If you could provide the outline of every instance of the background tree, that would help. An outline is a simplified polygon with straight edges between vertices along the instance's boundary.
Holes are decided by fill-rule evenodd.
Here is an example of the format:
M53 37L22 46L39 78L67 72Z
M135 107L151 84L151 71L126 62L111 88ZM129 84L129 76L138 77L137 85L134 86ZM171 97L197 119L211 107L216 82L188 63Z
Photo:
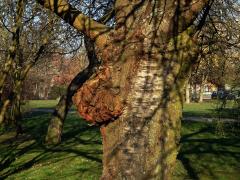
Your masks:
M46 139L47 144L57 144L61 142L61 137L63 129L64 120L66 119L67 114L73 103L72 99L74 95L77 91L83 84L85 82L91 77L96 70L96 69L99 64L99 62L96 56L94 46L90 39L85 38L85 46L87 50L87 55L89 62L88 66L83 70L78 73L72 80L69 85L68 84L67 90L60 98L58 103L54 111L51 119L49 125L47 134Z
M239 33L240 27L239 21L237 17L239 13L239 4L234 1L215 1L212 6L213 6L207 17L205 25L202 31L200 36L202 40L201 46L202 51L199 55L199 64L195 66L191 76L190 83L193 87L199 86L200 88L198 93L195 89L195 94L197 94L198 99L197 99L200 103L203 97L202 95L204 83L210 82L218 87L218 89L224 89L225 84L230 83L229 79L234 73L231 75L226 72L234 71L233 65L232 61L237 62L236 55L239 49Z
M6 37L13 37L9 44L7 38L3 39L5 40L4 45L11 44L11 47L2 47L5 51L9 48L8 56L5 61L5 66L1 72L2 73L0 85L1 93L2 94L7 79L11 79L12 87L6 98L1 100L2 104L1 109L1 118L0 123L4 120L9 103L11 106L10 117L17 126L18 131L21 132L21 127L19 123L21 116L22 92L24 81L32 67L34 67L40 60L44 60L44 56L48 56L53 53L65 53L73 50L73 48L65 47L66 43L61 43L63 37L67 42L68 46L74 44L76 49L79 47L74 40L67 37L74 35L76 39L78 39L76 35L65 26L61 26L61 22L50 15L39 11L35 1L26 1L24 0L12 1L5 0L1 2L1 13L0 17L2 28L8 33ZM58 50L65 48L65 52ZM63 34L67 30L70 32Z
M86 61L85 64L88 62L88 66L84 70L80 72L74 77L69 85L65 94L61 96L50 121L47 134L46 139L47 144L57 144L61 142L61 136L63 129L64 120L66 119L67 114L73 103L72 101L72 97L83 84L87 80L91 77L98 67L100 63L95 52L95 48L93 42L86 35L84 38L84 44L87 55L88 61ZM113 5L113 1L94 1L92 2L83 2L81 8L83 11L91 17L94 17L99 22L112 26L113 24L114 9L111 6ZM98 7L97 9L91 7Z

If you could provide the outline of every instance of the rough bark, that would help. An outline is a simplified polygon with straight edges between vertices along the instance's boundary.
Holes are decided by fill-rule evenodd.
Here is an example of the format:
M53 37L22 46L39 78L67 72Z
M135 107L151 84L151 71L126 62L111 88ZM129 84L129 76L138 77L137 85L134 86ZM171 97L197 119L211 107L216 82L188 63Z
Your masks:
M150 57L143 55L139 57L137 52L128 47L128 51L125 58L130 59L127 64L134 73L121 71L121 75L127 79L130 79L130 83L125 83L122 88L120 83L120 97L123 99L124 109L121 116L116 120L102 126L101 130L103 138L103 172L102 179L170 179L172 171L174 167L178 149L177 145L179 138L181 111L181 105L183 101L182 94L185 81L189 71L188 63L194 59L192 55L193 51L185 52L171 49L172 45L170 40L169 47L164 54L160 53ZM188 43L192 43L186 41L184 49L189 47ZM179 63L183 60L185 61L184 66ZM134 57L138 57L133 64ZM136 49L141 49L139 45ZM186 76L182 77L182 72ZM129 91L126 93L126 88Z
M63 125L67 115L72 105L73 104L72 99L73 96L76 92L84 83L84 82L92 76L99 63L95 53L95 50L93 42L89 41L91 40L87 38L84 39L85 43L85 46L87 51L87 55L89 60L89 64L87 68L77 74L71 82L68 87L65 95L61 96L61 97L53 113L48 127L48 131L45 140L47 144L57 144L61 142L61 137L63 129Z
M158 1L139 1L117 0L115 5L116 11L116 29L111 31L106 35L107 39L101 39L102 43L97 38L95 42L98 48L98 55L102 61L102 68L98 71L96 76L92 76L84 85L90 89L86 90L85 86L77 91L82 97L77 96L74 103L79 107L79 113L85 116L89 115L88 120L101 125L101 131L103 139L103 170L102 179L170 179L177 155L180 126L181 111L183 99L182 95L184 86L189 74L192 64L195 62L197 53L196 42L194 38L194 28L190 27L200 11L208 1L203 0L199 1L165 1L165 4ZM119 101L123 107L116 117L115 110L119 103L108 103L110 99ZM98 99L102 96L100 109L98 105L98 101L90 101L93 96ZM96 112L104 114L99 120L99 116L95 116ZM64 18L57 12L60 17ZM43 5L44 0L41 0ZM82 29L79 30L84 33Z
M164 78L161 71L159 71L159 64L153 61L152 62L146 61L140 64L137 74L132 83L133 85L129 94L126 104L127 107L121 116L115 121L101 127L101 131L103 138L103 170L102 179L167 179L170 177L175 161L178 149L177 146L179 137L181 110L181 104L177 89L171 91L171 93L164 87L165 85ZM150 68L152 72L148 72Z
M143 30L136 29L125 40L126 44L114 40L110 47L99 56L104 57L105 63L101 71L85 83L88 91L84 88L80 88L77 94L74 102L78 107L79 113L91 122L102 125L101 130L103 141L103 172L102 179L170 179L177 155L180 126L182 95L183 88L189 72L191 63L195 60L196 50L193 42L187 31L182 32L175 37L170 38L166 40L165 49L164 54L154 50L150 41L154 38ZM124 107L117 117L114 112L120 105L109 103L109 99L114 99L115 103L119 100ZM122 29L120 28L118 33L111 35L117 39L120 37ZM143 20L144 28L151 30L153 27L145 25ZM109 59L114 59L115 63L109 63ZM144 43L149 44L149 47L143 46ZM109 55L109 51L113 52L113 55ZM94 101L100 97L103 97L98 101ZM152 48L149 56L149 48ZM98 103L101 103L100 108Z

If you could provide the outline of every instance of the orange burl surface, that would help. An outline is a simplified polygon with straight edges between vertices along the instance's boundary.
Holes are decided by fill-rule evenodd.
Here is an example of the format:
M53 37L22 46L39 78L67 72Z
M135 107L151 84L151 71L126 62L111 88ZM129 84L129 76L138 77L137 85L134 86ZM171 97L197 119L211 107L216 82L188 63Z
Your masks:
M110 76L110 72L109 68L106 67L100 71L95 77L87 81L77 92L74 96L73 99L74 104L76 105L79 113L85 120L91 123L97 124L98 123L103 123L114 120L122 114L122 106L120 98L118 94L114 94L111 90Z

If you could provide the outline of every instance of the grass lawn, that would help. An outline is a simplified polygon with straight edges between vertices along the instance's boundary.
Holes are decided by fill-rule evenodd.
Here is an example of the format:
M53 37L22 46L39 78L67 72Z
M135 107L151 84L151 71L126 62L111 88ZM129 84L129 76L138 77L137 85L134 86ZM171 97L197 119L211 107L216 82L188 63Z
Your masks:
M184 104L183 113L184 116L195 116L208 117L215 113L216 105L214 102L208 102L204 103L196 103Z
M91 127L79 119L78 115L69 115L69 116L64 127L63 142L61 145L49 148L43 144L44 136L47 129L47 125L50 114L35 112L30 114L26 115L23 122L24 126L25 134L20 136L16 141L13 132L6 132L0 136L0 179L56 179L97 179L101 173L101 138L98 129L95 127Z
M100 177L102 168L101 159L102 153L101 138L98 128L90 126L84 122L75 114L70 114L64 127L63 139L63 143L57 146L49 148L44 145L43 140L46 133L48 121L50 117L50 113L38 112L32 112L26 114L23 122L25 133L15 140L13 132L0 132L0 179L88 179L97 179ZM239 179L240 165L238 162L240 158L240 136L239 138L240 128L238 124L230 125L189 122L183 122L182 130L181 147L174 179L223 179L230 180ZM216 110L217 102L211 102L209 103L197 103L185 104L183 112L185 116L216 117L217 113ZM56 100L35 100L26 102L25 109L29 109L33 108L44 109L54 108L57 103ZM235 112L227 111L220 115L227 117L231 117Z
M70 114L67 119L64 127L63 140L61 145L49 148L43 144L44 136L47 129L47 125L50 114L37 112L33 112L26 115L23 122L25 133L15 140L13 132L0 133L0 179L76 179L91 180L100 178L102 168L101 159L102 153L101 138L98 128L89 125L84 122L75 114ZM240 171L240 139L239 135L240 131L240 127L235 125L224 126L220 124L218 126L209 123L183 122L182 130L181 149L178 158L178 165L175 174L175 179L214 179L236 180L240 179L239 173ZM215 131L217 126L220 131Z
M27 107L25 108L40 108L38 109L45 108L54 108L58 102L57 100L29 100L31 101L27 101L25 106Z
M181 148L178 158L180 164L177 173L178 175L176 179L197 179L206 180L210 179L215 180L239 180L240 178L239 174L240 170L240 166L239 162L240 158L240 124L223 124L184 122L182 127Z
M240 109L237 109L234 101L228 101L226 105L223 109L219 109L219 108L222 104L221 102L217 101L209 101L211 102L196 103L184 104L183 111L183 116L190 116L207 117L211 117L215 118L217 117L226 118L230 118L239 119L240 117Z
M196 103L184 104L183 112L183 116L187 116L214 117L231 118L235 118L238 116L239 119L240 117L240 113L239 109L231 108L234 106L234 102L232 101L228 101L226 108L220 111L217 111L217 107L222 104L216 101L209 101L211 102ZM31 108L44 109L54 108L58 102L57 100L29 100L31 101L27 101L25 107L23 107L27 110L30 110ZM72 108L75 109L75 107Z
M26 101L24 106L24 110L27 111L29 111L31 109L51 109L55 108L56 104L57 106L58 100L28 100L30 101ZM72 108L72 109L76 109L74 105Z

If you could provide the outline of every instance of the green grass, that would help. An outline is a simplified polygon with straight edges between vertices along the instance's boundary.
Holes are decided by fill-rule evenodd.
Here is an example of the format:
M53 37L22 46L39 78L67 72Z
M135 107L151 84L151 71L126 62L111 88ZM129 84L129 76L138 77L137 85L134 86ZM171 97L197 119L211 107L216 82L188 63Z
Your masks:
M29 100L25 102L23 107L23 111L30 111L32 109L51 109L55 108L56 104L57 106L58 100ZM71 109L73 110L76 109L74 105Z
M0 132L0 179L81 179L97 179L101 176L102 166L101 161L102 153L101 138L98 128L90 126L79 118L76 114L70 114L66 121L62 138L62 144L51 148L44 145L43 141L45 136L50 115L49 113L39 112L30 112L25 115L23 122L25 133L16 139L14 133L10 130L6 132ZM235 180L239 179L240 166L239 162L240 156L240 128L239 124L217 124L189 122L183 122L182 130L181 147L174 179L206 179ZM216 117L216 102L208 103L193 103L184 105L184 116ZM24 108L30 109L33 108L45 109L52 108L57 104L57 100L35 100L33 101L28 101ZM224 117L231 117L231 111L225 111ZM227 107L231 107L228 103Z
M25 117L23 124L24 126L25 134L16 139L14 137L14 133L10 132L0 135L0 178L15 179L91 179L97 179L101 173L101 156L102 152L101 148L101 138L98 129L95 127L91 127L79 119L78 115L70 115L66 121L63 136L63 144L49 148L44 145L43 142L47 127L47 123L50 116L49 114L37 113L32 113Z
M216 105L217 104L213 103L207 102L209 103L196 103L184 104L183 113L183 115L188 116L203 116L201 117L211 116L215 110L216 109Z
M182 127L181 148L178 158L180 163L181 167L178 173L177 179L200 179L205 180L209 179L216 180L239 180L240 178L239 174L240 170L240 166L239 162L240 156L240 139L239 135L240 131L240 124L220 124L204 123L184 122Z
M225 107L221 109L218 107L221 107L222 103L218 101L209 101L211 102L196 103L184 104L183 111L183 116L193 116L204 117L208 117L219 118L217 117L226 118L236 118L234 119L240 118L240 110L236 108L236 105L234 101L228 101L226 107Z
M54 108L58 102L57 100L31 100L26 102L26 106L29 108Z
M234 102L232 101L228 101L226 108L222 109L221 111L217 111L217 107L222 104L221 103L216 101L209 101L211 102L196 103L184 104L183 113L184 116L189 116L208 117L212 117L217 118L215 117L230 118L235 118L238 116L240 116L240 113L238 109L232 108L234 106ZM57 100L29 100L31 101L27 101L24 108L27 110L29 110L33 108L42 109L47 109L54 108L58 102ZM73 109L76 109L74 106Z
M91 126L84 122L75 114L70 114L65 123L63 135L62 144L49 148L44 145L43 140L47 129L47 125L50 115L46 113L34 112L26 115L23 121L25 133L16 139L14 137L14 133L10 131L0 135L0 179L79 179L94 180L100 177L102 169L101 159L102 153L101 138L98 128ZM240 127L236 125L227 125L221 124L216 126L216 124L204 123L183 122L182 130L181 149L178 158L178 165L175 174L175 179L218 179L235 180L239 179L240 166L239 162L240 156L240 140L239 135L240 131Z

